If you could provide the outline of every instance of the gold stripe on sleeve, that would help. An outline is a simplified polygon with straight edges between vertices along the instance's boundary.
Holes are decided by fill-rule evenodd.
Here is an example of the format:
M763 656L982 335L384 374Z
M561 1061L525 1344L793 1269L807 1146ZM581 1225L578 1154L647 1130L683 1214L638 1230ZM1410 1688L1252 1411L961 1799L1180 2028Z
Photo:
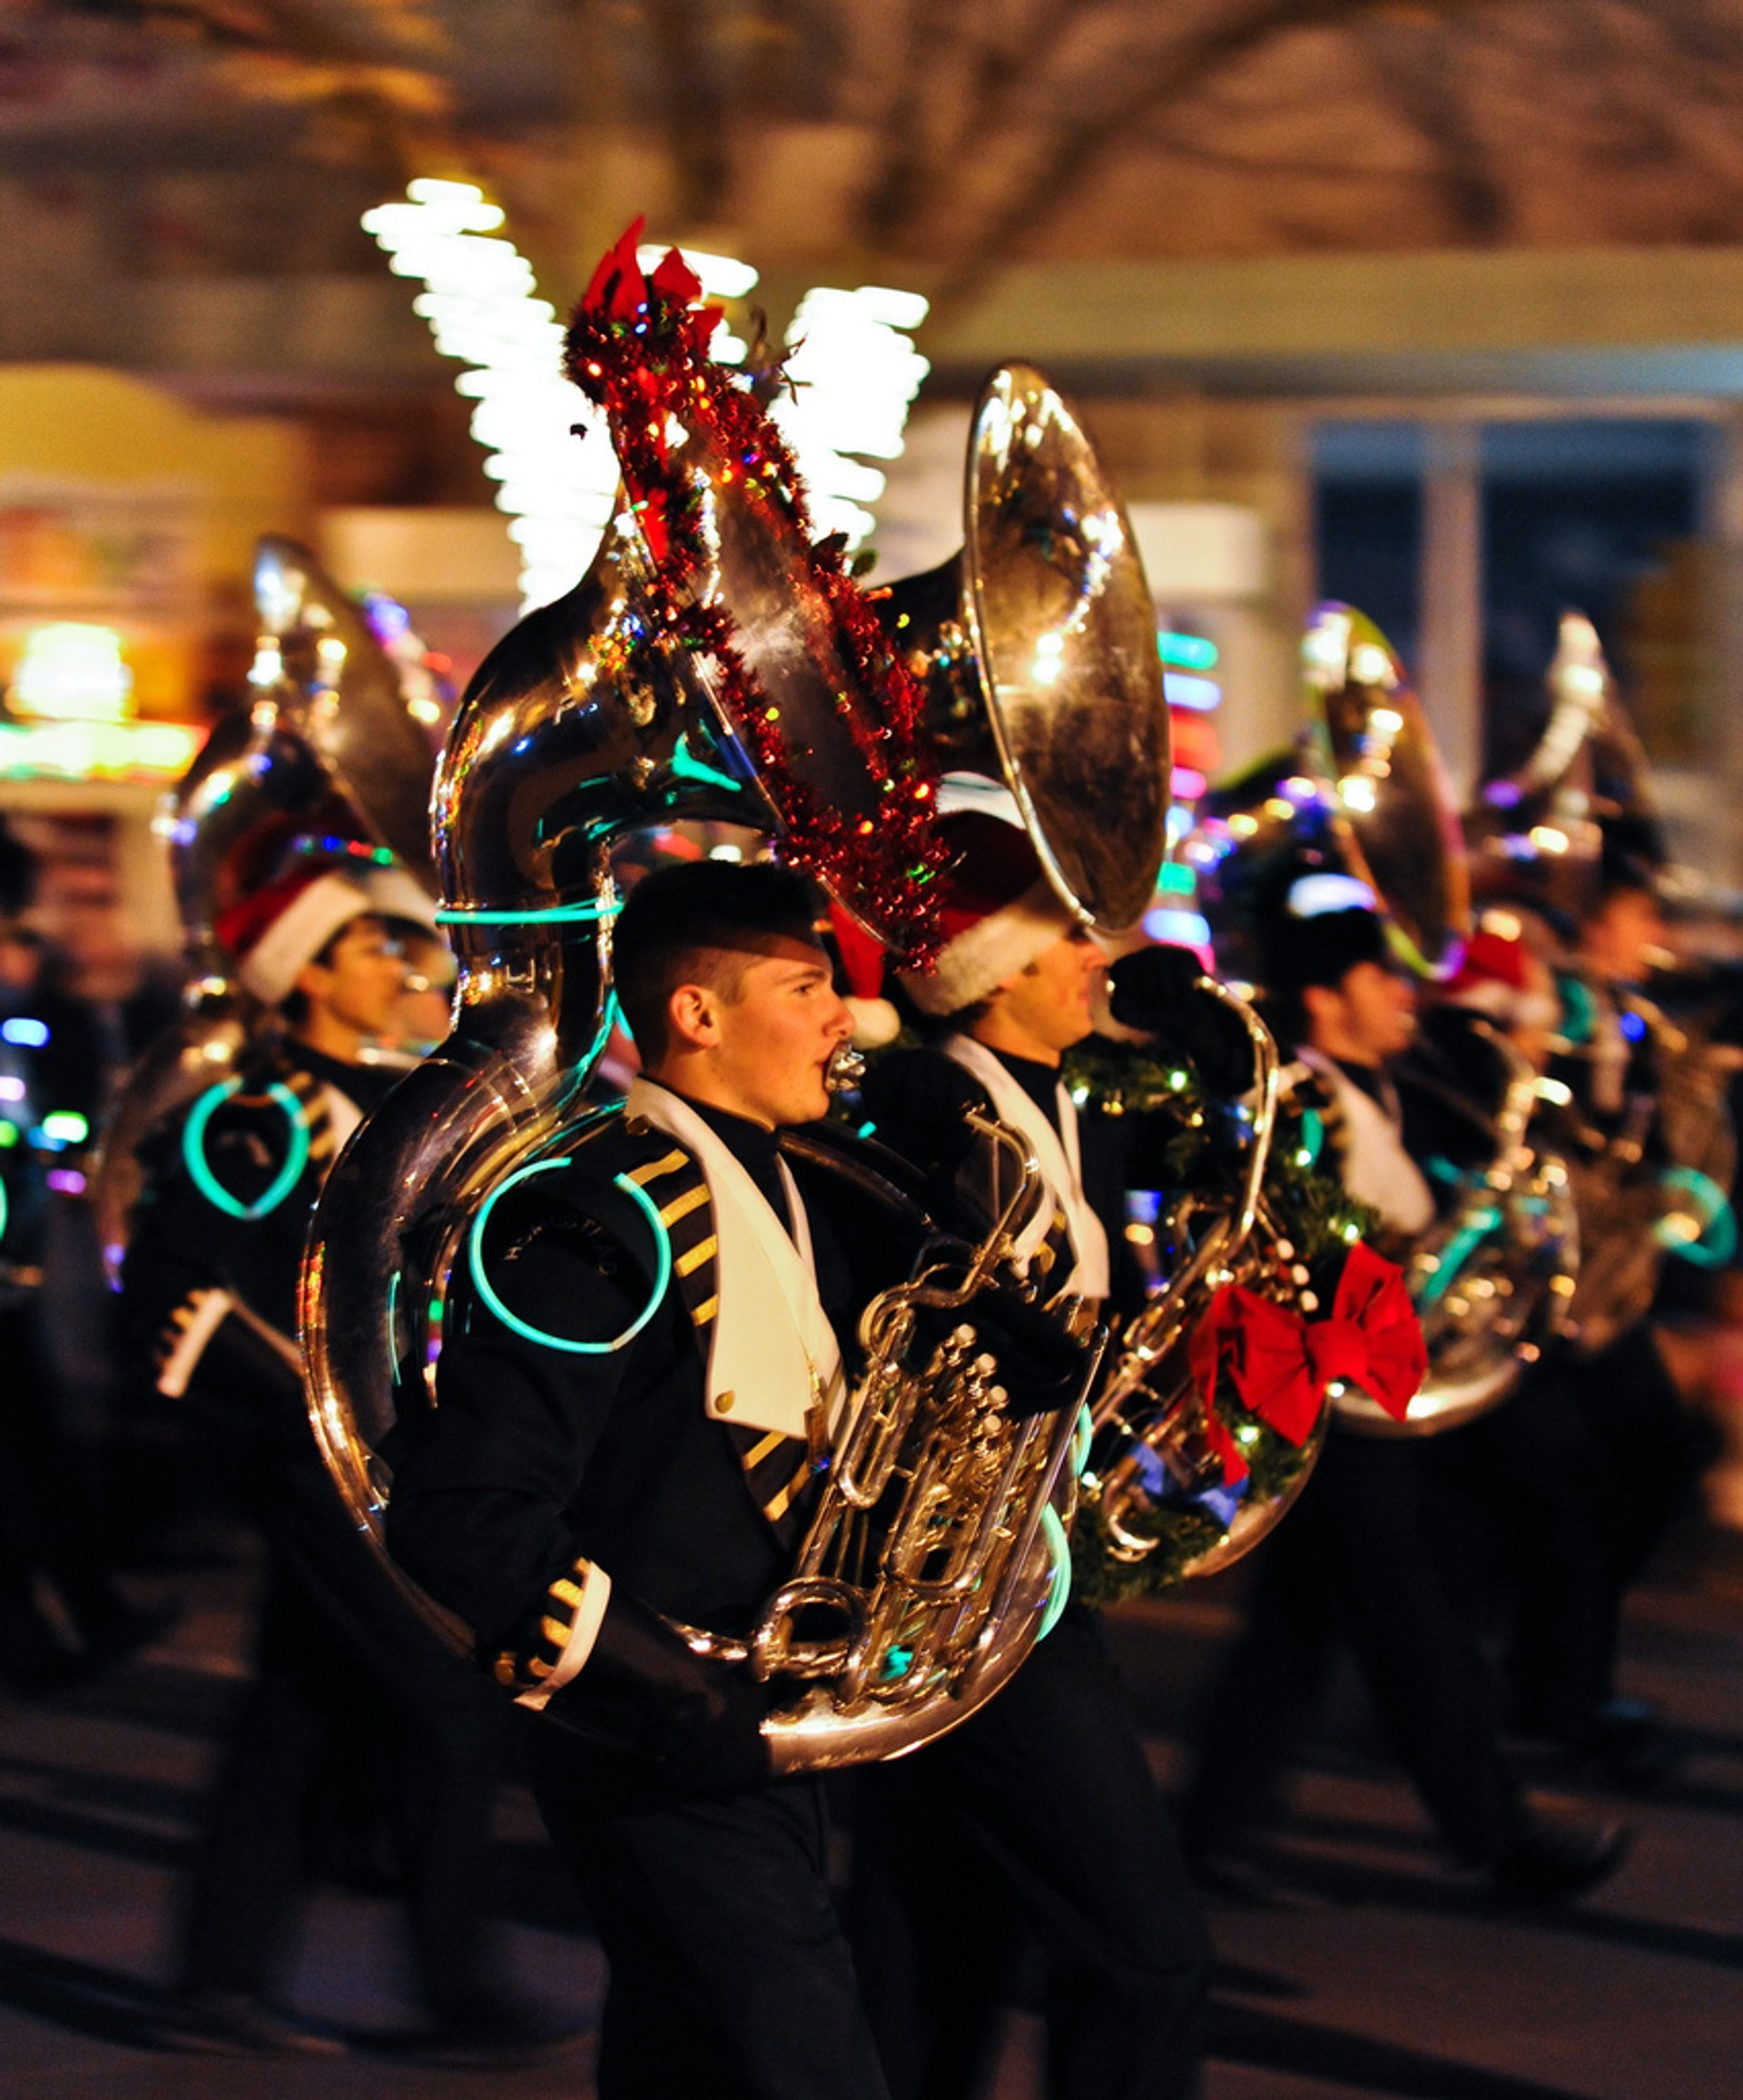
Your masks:
M663 1158L631 1170L627 1178L644 1188L650 1181L662 1178L689 1163L688 1157L682 1149L675 1149Z

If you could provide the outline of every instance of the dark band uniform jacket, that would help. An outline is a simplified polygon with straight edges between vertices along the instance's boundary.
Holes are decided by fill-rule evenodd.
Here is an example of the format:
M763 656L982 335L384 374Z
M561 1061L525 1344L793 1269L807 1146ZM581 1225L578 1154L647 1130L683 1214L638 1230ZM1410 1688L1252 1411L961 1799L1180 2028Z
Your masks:
M742 1635L787 1574L808 1508L807 1487L827 1444L816 1423L771 1424L767 1393L710 1390L709 1374L721 1305L721 1224L696 1149L644 1119L643 1102L677 1098L639 1081L625 1111L604 1110L559 1167L525 1178L492 1207L473 1261L457 1262L438 1372L438 1406L396 1432L389 1548L411 1575L474 1629L478 1660L523 1701L601 1742L650 1759L673 1779L726 1785L758 1776L743 1769L761 1699L745 1673L701 1663L654 1615ZM829 1176L783 1173L775 1134L739 1118L677 1104L749 1177L766 1211L813 1238L818 1296L845 1343L852 1316L907 1259L888 1231L842 1229ZM792 1308L752 1276L747 1316L773 1335L793 1330ZM642 1198L656 1211L669 1244L670 1280L653 1304L665 1264ZM592 1354L565 1346L618 1342Z
M166 1119L142 1146L143 1190L124 1267L121 1314L123 1346L132 1361L151 1363L158 1389L172 1398L185 1395L224 1427L277 1454L317 1459L294 1360L297 1277L310 1213L343 1139L400 1076L396 1067L342 1063L287 1038L263 1044L242 1067L235 1093L215 1104L205 1096Z

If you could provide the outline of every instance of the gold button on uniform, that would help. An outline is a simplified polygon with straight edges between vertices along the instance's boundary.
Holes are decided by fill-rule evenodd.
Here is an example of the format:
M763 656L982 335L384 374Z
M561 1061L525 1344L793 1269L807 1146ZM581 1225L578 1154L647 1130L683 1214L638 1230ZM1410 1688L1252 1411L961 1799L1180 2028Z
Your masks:
M729 1390L720 1395L715 1403L716 1412L723 1415L730 1413L734 1404L734 1393Z

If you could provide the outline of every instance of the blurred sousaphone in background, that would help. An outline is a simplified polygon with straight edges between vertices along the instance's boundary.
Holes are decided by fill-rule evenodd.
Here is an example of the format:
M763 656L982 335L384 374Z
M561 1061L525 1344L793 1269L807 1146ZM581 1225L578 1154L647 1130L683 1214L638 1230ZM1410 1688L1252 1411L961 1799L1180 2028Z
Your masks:
M1577 951L1557 956L1563 1012L1552 1052L1572 1081L1571 1098L1552 1098L1540 1112L1540 1122L1568 1161L1580 1222L1581 1261L1566 1315L1569 1338L1582 1356L1596 1354L1649 1311L1667 1257L1718 1260L1736 1232L1730 1204L1738 1156L1729 1091L1740 1059L1735 1047L1714 1043L1694 1019L1674 1017L1637 986L1601 984ZM1612 862L1635 883L1666 888L1668 846L1649 761L1620 698L1596 629L1582 614L1563 614L1556 653L1548 675L1550 712L1539 742L1522 766L1484 786L1469 821L1478 843L1477 879L1482 892L1553 916L1570 939L1600 902ZM1596 1073L1606 1032L1620 1030L1612 1047L1640 1046L1611 1110L1595 1111Z
M1606 830L1623 824L1654 861L1664 859L1663 836L1647 756L1621 704L1598 634L1586 616L1569 610L1560 618L1556 651L1546 677L1551 707L1541 735L1523 764L1484 784L1462 822L1477 893L1549 909L1578 921L1596 902Z
M296 541L269 535L257 547L252 580L260 628L247 710L217 725L158 821L168 845L188 976L182 1016L125 1073L105 1122L93 1195L106 1266L116 1275L139 1190L137 1148L148 1131L176 1107L232 1076L261 1023L260 1010L238 982L215 930L219 915L237 899L237 876L264 847L330 833L337 844L370 840L433 893L428 807L437 747L435 726L413 711L398 668L353 598ZM274 872L268 866L251 871L257 883Z
M1304 635L1301 663L1309 722L1295 749L1213 794L1187 849L1197 868L1218 951L1234 974L1262 979L1264 960L1256 923L1294 872L1321 871L1354 877L1373 894L1399 961L1423 980L1447 979L1457 970L1471 927L1470 872L1453 790L1403 663L1375 623L1351 606L1330 602L1317 608ZM1561 1164L1526 1139L1537 1099L1537 1074L1492 1030L1486 1046L1501 1077L1490 1111L1465 1110L1467 1139L1452 1198L1411 1251L1404 1267L1430 1352L1429 1375L1402 1425L1353 1387L1334 1395L1333 1406L1350 1427L1378 1435L1424 1435L1449 1429L1502 1400L1560 1326L1578 1247L1573 1211Z

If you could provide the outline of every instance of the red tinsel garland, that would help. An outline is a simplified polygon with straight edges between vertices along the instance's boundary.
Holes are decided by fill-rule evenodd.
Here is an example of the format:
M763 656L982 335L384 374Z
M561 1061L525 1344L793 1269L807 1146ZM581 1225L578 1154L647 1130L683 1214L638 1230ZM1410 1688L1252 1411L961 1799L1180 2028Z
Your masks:
M602 260L569 322L564 356L566 374L604 412L655 574L653 610L676 642L713 660L714 688L783 820L787 853L837 893L865 900L883 924L901 924L905 961L923 968L940 947L938 879L945 856L935 829L936 771L921 731L921 697L831 541L815 542L798 471L766 410L707 350L721 310L693 305L702 286L675 249L647 275L636 259L644 222L638 219ZM736 646L735 624L724 606L697 602L693 583L704 564L702 492L694 475L671 459L667 435L669 419L707 437L753 501L800 547L801 589L813 592L810 618L834 630L853 676L834 700L879 800L877 817L852 815L825 803L796 773L778 711Z

